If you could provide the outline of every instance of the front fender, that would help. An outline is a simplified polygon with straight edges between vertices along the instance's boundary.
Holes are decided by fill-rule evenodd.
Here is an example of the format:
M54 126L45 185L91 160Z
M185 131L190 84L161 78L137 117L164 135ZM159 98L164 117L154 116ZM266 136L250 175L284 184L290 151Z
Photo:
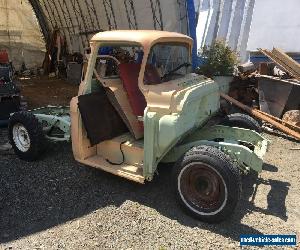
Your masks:
M187 137L179 143L163 158L162 162L175 162L186 152L193 147L201 145L213 146L219 149L225 153L235 162L236 162L242 171L246 172L250 170L250 168L258 172L262 172L263 157L267 151L268 145L269 142L256 132L248 129L238 128L217 125L212 127L199 129Z

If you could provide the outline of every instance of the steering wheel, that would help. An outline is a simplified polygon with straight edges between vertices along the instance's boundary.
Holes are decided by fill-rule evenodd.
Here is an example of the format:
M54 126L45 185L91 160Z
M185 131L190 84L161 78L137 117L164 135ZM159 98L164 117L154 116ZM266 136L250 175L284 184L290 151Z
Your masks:
M97 58L104 59L111 59L115 62L117 66L120 64L120 61L116 58L114 56L108 55L97 55ZM95 67L93 71L95 75L97 80L101 83L102 83L102 85L106 86L104 82L102 80L96 69L95 70ZM118 70L118 67L117 68Z
M180 69L180 68L184 67L188 68L187 67L191 66L191 63L190 63L187 62L183 63L178 66L162 76L161 79L162 80L173 73Z
M98 55L97 58L101 58L105 59L108 58L114 60L118 66L120 63L120 61L116 58L114 56L108 55Z

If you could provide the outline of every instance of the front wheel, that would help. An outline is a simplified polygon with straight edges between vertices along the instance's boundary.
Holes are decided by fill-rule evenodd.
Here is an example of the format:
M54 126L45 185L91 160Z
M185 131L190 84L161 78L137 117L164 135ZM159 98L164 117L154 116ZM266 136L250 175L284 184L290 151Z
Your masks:
M176 164L173 171L173 179L176 195L183 208L193 216L205 222L216 223L225 220L232 213L238 202L241 192L241 179L238 170L226 155L218 149L208 146L198 146L188 151Z
M23 160L28 161L32 161L36 160L40 157L44 150L46 145L42 127L38 120L32 113L23 111L19 112L13 114L10 119L8 128L9 130L9 137L10 143L18 157Z

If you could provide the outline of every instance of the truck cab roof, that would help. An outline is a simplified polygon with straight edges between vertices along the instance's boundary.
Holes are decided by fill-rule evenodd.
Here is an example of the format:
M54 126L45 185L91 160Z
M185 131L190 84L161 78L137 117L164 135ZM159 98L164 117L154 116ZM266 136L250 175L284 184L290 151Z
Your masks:
M138 43L142 45L146 45L150 46L154 43L161 42L177 42L186 43L192 46L193 40L189 37L185 35L173 32L164 31L150 30L116 30L114 31L108 31L100 32L94 35L91 40L93 42L103 42L132 43Z

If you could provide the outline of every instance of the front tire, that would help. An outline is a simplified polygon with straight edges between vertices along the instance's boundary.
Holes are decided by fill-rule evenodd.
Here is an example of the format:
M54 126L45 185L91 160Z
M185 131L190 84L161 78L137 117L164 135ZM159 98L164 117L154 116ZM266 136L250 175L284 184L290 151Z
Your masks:
M9 139L14 151L20 159L27 161L32 161L36 160L40 157L44 150L46 145L42 127L38 120L32 113L23 111L21 112L17 112L12 115L10 119L8 128L9 132Z
M173 172L173 179L176 195L179 202L186 211L194 217L203 221L211 223L217 223L226 219L231 215L237 204L241 193L241 180L238 169L224 153L217 149L209 146L199 146L191 149L175 164Z

